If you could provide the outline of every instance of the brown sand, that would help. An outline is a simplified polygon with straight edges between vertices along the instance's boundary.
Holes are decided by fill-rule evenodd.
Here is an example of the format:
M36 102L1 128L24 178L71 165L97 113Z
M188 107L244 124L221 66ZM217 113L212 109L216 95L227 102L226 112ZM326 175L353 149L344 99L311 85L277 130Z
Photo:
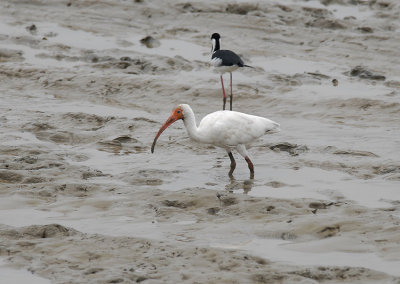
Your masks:
M0 256L14 268L26 269L55 283L400 283L397 267L400 262L400 195L398 191L400 178L400 33L400 6L395 0L246 2L224 1L16 1L2 0L0 4L0 197ZM256 173L256 180L248 180L247 164L235 153L238 165L234 180L228 179L229 159L223 150L190 142L181 124L176 124L161 136L154 155L149 153L152 139L172 108L180 103L190 103L199 118L223 107L218 75L209 71L210 34L221 33L223 48L236 50L253 69L234 72L234 110L268 117L282 124L282 133L262 138L251 151Z

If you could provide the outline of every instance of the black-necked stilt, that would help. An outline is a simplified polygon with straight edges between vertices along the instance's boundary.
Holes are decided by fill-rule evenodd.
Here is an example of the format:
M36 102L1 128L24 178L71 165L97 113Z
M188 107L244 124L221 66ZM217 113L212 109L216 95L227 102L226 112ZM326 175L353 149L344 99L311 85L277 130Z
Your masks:
M211 37L212 43L212 51L211 64L216 68L217 72L221 74L220 77L222 86L223 94L223 110L225 110L226 98L225 90L223 82L223 74L229 71L230 75L230 86L231 90L230 101L230 110L232 110L232 102L233 98L232 87L232 72L241 67L246 67L255 68L244 64L242 60L237 54L230 50L220 50L220 35L217 33L213 33Z

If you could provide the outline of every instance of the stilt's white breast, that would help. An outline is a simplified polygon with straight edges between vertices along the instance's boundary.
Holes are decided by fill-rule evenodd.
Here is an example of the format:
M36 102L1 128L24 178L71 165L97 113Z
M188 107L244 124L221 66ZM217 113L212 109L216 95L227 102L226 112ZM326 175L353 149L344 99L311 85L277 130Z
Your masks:
M219 66L214 68L214 71L218 73L223 74L228 72L232 72L238 69L239 67L237 65L233 65L231 66Z

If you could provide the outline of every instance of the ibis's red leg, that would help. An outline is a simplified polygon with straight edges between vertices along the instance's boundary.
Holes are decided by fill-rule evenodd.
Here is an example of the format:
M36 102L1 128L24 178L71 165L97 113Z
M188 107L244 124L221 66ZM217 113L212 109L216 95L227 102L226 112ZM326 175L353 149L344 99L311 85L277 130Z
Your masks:
M234 176L233 175L233 171L235 170L236 164L235 160L232 154L232 152L229 152L228 154L230 158L231 162L229 174L230 177Z
M230 110L232 111L233 96L232 87L232 72L230 72L230 88L231 92L230 97Z
M223 94L223 110L225 110L226 98L225 90L223 80L222 74L220 77L222 86Z
M245 155L245 159L248 164L248 165L250 172L250 178L253 179L254 177L254 168L253 164L247 155L246 157Z

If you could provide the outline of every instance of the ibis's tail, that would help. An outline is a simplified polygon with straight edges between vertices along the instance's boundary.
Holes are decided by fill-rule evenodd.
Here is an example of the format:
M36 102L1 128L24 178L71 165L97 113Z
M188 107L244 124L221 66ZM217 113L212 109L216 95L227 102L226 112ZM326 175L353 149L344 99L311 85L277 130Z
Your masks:
M271 124L270 123L270 127L266 130L266 133L270 134L279 132L281 131L280 124L275 122L271 120L269 120Z
M255 67L247 65L243 65L243 67L247 67L255 69Z

